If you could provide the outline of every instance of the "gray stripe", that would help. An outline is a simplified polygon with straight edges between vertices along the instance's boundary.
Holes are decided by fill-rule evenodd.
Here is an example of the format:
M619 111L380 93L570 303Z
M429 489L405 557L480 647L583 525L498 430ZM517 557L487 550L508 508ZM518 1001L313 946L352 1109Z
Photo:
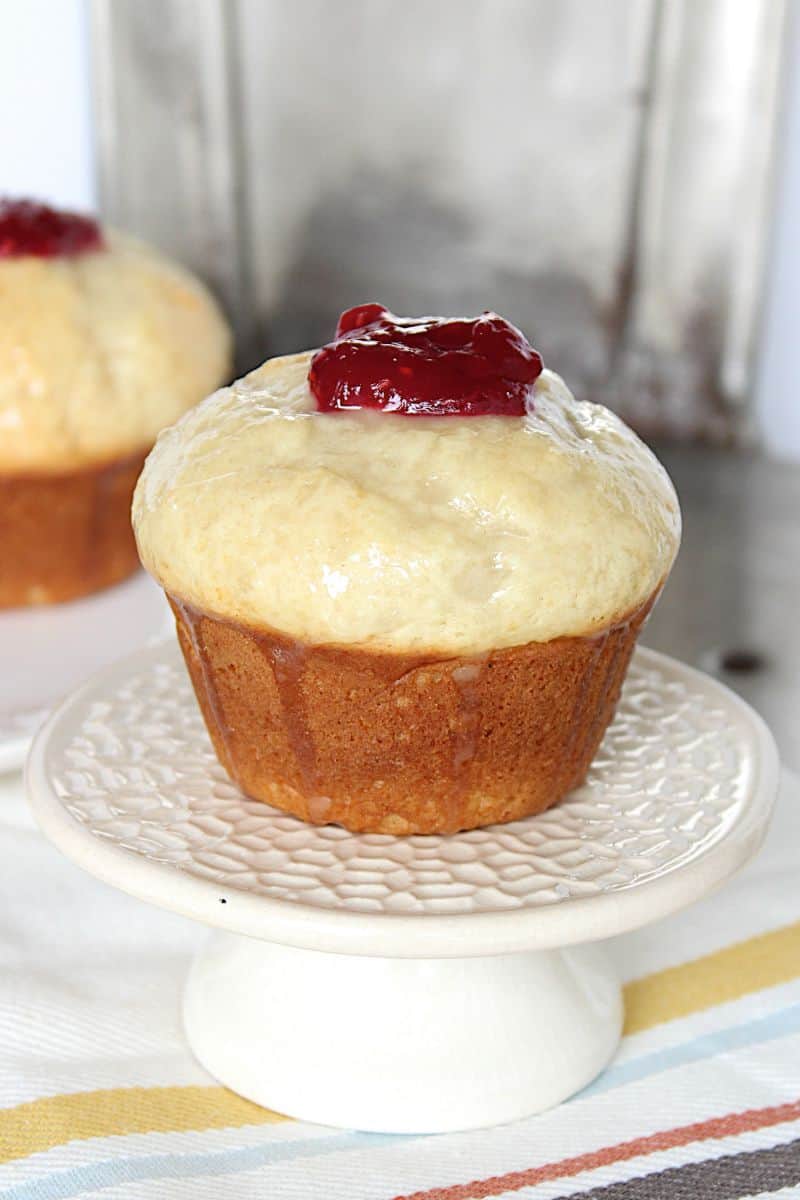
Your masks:
M751 1152L745 1152L668 1169L626 1181L599 1187L579 1193L562 1193L563 1200L631 1200L739 1200L743 1197L772 1192L800 1183L800 1138L789 1143Z

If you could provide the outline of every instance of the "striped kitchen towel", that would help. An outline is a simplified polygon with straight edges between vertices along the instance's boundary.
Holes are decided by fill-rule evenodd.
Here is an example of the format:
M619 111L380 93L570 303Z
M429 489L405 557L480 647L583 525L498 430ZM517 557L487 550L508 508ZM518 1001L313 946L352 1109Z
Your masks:
M800 783L787 773L766 850L732 884L686 912L612 943L626 987L626 1030L620 1052L606 1072L582 1093L552 1112L507 1126L465 1134L416 1137L367 1135L295 1122L257 1107L216 1085L190 1057L181 1033L179 1006L182 979L205 931L174 915L147 906L88 877L45 842L28 816L18 776L0 781L0 847L4 880L0 932L0 1199L41 1200L97 1196L117 1200L244 1198L308 1200L471 1200L486 1197L719 1200L773 1194L800 1195Z

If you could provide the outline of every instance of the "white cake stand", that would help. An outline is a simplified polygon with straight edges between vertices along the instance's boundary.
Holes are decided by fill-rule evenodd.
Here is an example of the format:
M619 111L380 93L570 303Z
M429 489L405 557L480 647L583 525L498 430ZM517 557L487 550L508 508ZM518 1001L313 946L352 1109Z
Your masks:
M68 603L2 610L0 621L0 772L17 769L23 766L33 736L55 704L96 671L152 639L162 639L172 626L172 616L161 589L141 570L122 583Z
M185 993L185 1027L193 1052L215 1077L246 1097L295 1117L365 1130L423 1132L466 1129L508 1121L552 1106L592 1080L615 1052L622 1020L620 988L600 948L587 944L641 926L693 902L729 877L758 849L777 788L777 754L763 721L722 685L653 651L637 651L619 711L584 785L552 811L527 820L447 837L353 835L336 826L313 827L241 795L216 762L175 645L162 643L106 670L60 707L36 738L26 773L31 802L43 830L63 851L92 874L128 892L216 927L219 931L191 969Z

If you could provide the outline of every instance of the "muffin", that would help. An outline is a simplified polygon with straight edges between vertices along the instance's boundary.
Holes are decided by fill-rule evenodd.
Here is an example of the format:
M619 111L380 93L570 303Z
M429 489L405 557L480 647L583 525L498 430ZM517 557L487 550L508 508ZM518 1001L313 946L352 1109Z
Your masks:
M578 402L515 328L492 313L475 320L397 319L375 304L343 313L335 340L321 350L271 360L242 380L210 397L160 436L136 488L133 520L142 562L168 594L191 679L218 757L242 791L308 821L388 834L447 833L542 812L582 781L615 708L637 636L669 573L680 539L680 512L672 484L653 454L621 420L601 405Z
M0 587L0 608L68 600L119 581L137 568L138 560L129 516L133 489L146 454L159 432L229 376L231 341L226 323L208 292L193 276L134 239L101 227L92 219L28 202L0 201Z

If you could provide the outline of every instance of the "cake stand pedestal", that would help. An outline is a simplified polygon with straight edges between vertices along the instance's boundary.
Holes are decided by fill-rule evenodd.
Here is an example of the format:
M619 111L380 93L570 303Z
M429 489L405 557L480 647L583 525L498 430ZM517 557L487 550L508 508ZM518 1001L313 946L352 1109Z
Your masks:
M590 1081L611 1059L619 1040L622 1017L621 991L605 954L591 946L494 956L449 958L386 958L322 953L218 933L191 969L184 997L184 1024L191 1048L210 1073L241 1094L277 1110L317 1122L367 1130L410 1133L461 1130L506 1122L551 1107Z
M652 651L637 650L616 717L582 787L540 817L446 837L355 836L336 826L312 826L240 795L216 762L175 645L157 645L104 671L60 707L36 738L26 770L30 800L42 829L62 850L92 874L124 890L218 928L190 971L183 1002L186 1034L198 1059L222 1082L256 1102L303 1119L373 1131L418 1133L471 1129L520 1118L556 1104L592 1080L614 1054L623 1020L620 987L598 941L650 922L695 901L734 873L761 845L777 787L777 753L765 725L744 703L715 681Z

